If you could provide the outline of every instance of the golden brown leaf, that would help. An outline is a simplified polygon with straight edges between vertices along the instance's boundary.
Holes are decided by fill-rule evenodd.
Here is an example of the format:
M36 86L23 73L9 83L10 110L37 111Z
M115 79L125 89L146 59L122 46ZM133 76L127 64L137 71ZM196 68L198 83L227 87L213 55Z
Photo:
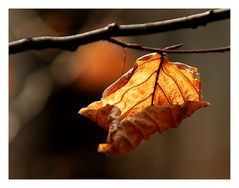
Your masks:
M99 144L98 151L111 155L117 155L132 150L144 139L146 139L155 132L162 132L167 129L178 127L179 123L185 118L191 115L195 110L209 105L209 103L201 101L200 78L196 68L180 63L171 63L166 57L156 53L141 57L136 61L136 65L117 81L105 90L100 101L94 102L87 107L81 109L79 113L93 120L108 131L107 144Z

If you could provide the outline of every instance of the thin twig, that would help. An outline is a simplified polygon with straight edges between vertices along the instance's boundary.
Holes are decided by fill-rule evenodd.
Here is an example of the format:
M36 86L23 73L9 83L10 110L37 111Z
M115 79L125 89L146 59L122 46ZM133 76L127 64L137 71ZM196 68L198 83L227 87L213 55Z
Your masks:
M81 45L101 40L107 40L111 37L122 36L131 36L147 34L158 33L174 30L185 28L194 28L216 21L230 18L230 9L218 9L216 10L212 10L202 13L184 17L163 21L153 22L141 24L123 25L118 25L114 23L110 24L103 28L79 34L75 35L68 36L62 37L54 37L46 36L33 38L29 38L23 39L9 43L9 54L12 54L29 50L40 50L50 48L62 49L65 50L74 51Z
M204 49L200 49L184 50L163 50L164 53L184 53L182 54L189 53L210 53L221 52L221 53L223 52L230 51L230 46L227 46L223 47L214 48Z
M173 45L163 48L163 50L172 50L180 48L182 45L183 47L183 43L179 43L181 44L177 44Z
M148 47L141 44L130 43L119 40L117 39L111 38L107 40L110 42L116 44L123 47L124 48L129 48L139 50L147 51L151 52L166 53L206 53L219 52L223 52L230 51L230 46L215 48L205 49L201 49L183 50L175 50L173 49L178 48L182 46L182 44L178 44L161 49L163 48L160 48Z

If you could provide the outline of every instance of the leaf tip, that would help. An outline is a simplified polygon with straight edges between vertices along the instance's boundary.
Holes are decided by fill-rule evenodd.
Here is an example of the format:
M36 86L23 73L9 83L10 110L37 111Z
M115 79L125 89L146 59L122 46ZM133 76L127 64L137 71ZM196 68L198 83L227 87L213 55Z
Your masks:
M205 103L204 101L204 107L210 106L211 104L210 103L206 101Z
M103 143L104 144L99 144L98 147L98 152L101 153L103 153L106 149L107 151L107 149L109 146L109 144Z
M81 108L78 112L78 114L83 115L85 111L85 108Z
M98 145L98 150L96 150L100 153L102 153L108 156L112 156L111 157L119 155L118 154L118 152L114 151L112 148L112 144L104 143Z

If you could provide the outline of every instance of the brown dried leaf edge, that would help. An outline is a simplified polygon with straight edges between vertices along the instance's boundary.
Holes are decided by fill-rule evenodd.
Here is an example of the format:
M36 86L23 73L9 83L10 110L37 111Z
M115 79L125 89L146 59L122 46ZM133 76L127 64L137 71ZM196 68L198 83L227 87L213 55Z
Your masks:
M206 107L210 103L202 101L200 77L197 68L181 63L171 63L168 58L157 53L153 53L142 57L136 61L136 65L118 80L105 90L100 101L94 102L87 107L80 110L79 113L91 119L108 131L107 143L103 144L99 144L98 151L111 156L115 156L131 150L135 149L143 139L148 139L150 135L156 132L162 132L170 128L174 128L178 127L181 121L192 114L196 110L202 107Z

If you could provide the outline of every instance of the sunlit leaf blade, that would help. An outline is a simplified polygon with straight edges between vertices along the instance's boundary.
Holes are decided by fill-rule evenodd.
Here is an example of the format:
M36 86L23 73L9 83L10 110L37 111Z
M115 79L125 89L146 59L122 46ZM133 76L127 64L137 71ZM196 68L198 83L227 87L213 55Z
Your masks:
M178 127L179 123L185 118L191 115L195 110L209 105L209 103L201 101L200 78L196 68L180 63L172 63L167 58L156 53L141 57L136 61L136 65L117 81L105 90L100 101L94 102L87 107L81 109L79 113L95 121L109 132L106 144L99 144L98 152L103 152L109 155L117 155L132 150L144 139L146 139L155 132L162 132L170 128Z

